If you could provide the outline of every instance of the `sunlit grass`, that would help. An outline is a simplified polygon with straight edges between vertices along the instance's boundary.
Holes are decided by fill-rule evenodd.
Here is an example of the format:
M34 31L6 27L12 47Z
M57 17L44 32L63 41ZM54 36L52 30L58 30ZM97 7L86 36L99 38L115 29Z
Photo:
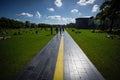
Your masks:
M75 31L73 31L70 29L67 30L73 38L78 44L89 58L101 73L105 78L107 80L116 80L120 79L119 75L120 73L120 39L109 39L105 37L109 34L105 33L93 33L89 30L77 30L81 32L82 33L75 33Z
M44 31L46 30L43 30L37 29L40 33L38 34L35 33L36 29L18 29L14 30L16 29L12 30L6 30L8 31L8 35L11 36L11 39L5 40L0 40L0 73L1 73L0 75L2 80L12 80L17 76L19 72L33 57L48 43L55 34L55 31L53 35L50 35L50 30ZM18 31L21 31L21 35L13 35L13 34Z

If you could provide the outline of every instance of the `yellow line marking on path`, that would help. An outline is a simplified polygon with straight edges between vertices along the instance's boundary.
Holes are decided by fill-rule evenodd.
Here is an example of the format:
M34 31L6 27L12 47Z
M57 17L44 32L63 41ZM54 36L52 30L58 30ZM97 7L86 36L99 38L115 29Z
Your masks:
M64 52L64 46L63 35L62 33L61 40L59 50L57 60L56 67L54 75L54 80L64 80L64 73L63 75L64 71L64 54L63 56Z

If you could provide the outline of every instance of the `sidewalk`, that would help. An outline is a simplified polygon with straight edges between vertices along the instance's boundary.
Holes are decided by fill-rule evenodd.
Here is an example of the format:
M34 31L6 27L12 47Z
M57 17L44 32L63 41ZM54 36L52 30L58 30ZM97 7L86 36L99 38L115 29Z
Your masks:
M102 76L92 63L87 57L81 49L70 36L66 31L65 31L63 35L57 34L42 50L30 61L20 73L17 78L16 80L62 80L60 79L69 80L104 80L103 76ZM62 39L61 40L61 35L62 37Z
M81 49L70 36L66 31L64 34L64 80L104 80L104 78L102 76L95 67L92 63L87 57Z
M56 35L41 51L30 61L20 73L17 78L16 80L53 80L55 68L57 58L59 47L61 37L60 35Z

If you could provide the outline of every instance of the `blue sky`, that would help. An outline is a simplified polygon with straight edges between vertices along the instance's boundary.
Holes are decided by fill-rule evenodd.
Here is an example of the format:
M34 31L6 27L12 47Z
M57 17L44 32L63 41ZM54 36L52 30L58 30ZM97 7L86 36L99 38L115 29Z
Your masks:
M39 23L56 24L62 24L75 23L75 18L83 17L96 16L96 15L99 11L99 6L105 1L103 0L0 0L0 17L6 17L12 19L18 20L23 22L27 21L26 20L31 22L34 23Z

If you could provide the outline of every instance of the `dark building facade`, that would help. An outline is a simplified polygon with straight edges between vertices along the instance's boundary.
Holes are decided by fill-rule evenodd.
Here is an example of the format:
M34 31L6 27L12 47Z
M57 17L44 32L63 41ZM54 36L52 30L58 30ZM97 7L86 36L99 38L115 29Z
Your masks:
M90 28L89 23L90 18L85 18L87 17L83 18L76 18L76 28L85 29L86 29Z

